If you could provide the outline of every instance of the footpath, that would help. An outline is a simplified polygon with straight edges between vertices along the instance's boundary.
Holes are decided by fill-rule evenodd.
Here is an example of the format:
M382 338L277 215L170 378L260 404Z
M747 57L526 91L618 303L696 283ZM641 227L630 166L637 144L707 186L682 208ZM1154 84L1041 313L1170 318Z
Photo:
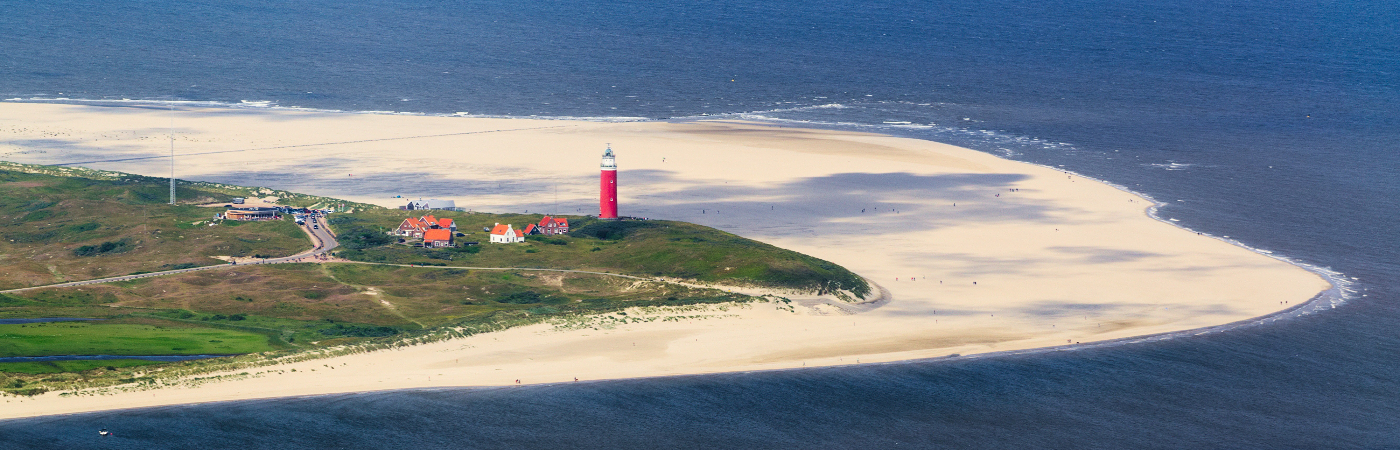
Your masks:
M119 276L29 287L5 290L0 290L0 294L15 293L39 289L58 288L124 281L207 270L224 269L249 265L289 263L301 262L306 258L320 257L338 246L337 241L322 219L317 216L301 228L307 234L313 245L311 249L294 255L278 258L269 258L238 264L225 264L152 272L141 273Z

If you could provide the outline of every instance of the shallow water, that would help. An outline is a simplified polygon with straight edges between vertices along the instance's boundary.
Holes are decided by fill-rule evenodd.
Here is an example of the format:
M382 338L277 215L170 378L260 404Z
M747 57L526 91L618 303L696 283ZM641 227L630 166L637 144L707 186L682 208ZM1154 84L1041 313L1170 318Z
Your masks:
M1392 3L1057 1L852 2L823 0L801 4L728 2L676 5L633 2L505 3L407 5L387 2L264 4L256 2L7 2L0 18L0 98L194 100L247 108L291 107L442 114L578 117L597 119L729 117L889 133L955 144L1103 179L1166 203L1157 214L1175 223L1356 278L1343 304L1320 312L1197 336L1080 350L868 366L473 390L406 391L169 407L0 422L0 448L351 448L355 447L782 448L922 447L951 448L1371 448L1400 446L1400 337L1394 332L1400 295L1400 83L1400 7ZM102 426L117 433L104 441L94 432ZM21 144L0 142L0 154Z

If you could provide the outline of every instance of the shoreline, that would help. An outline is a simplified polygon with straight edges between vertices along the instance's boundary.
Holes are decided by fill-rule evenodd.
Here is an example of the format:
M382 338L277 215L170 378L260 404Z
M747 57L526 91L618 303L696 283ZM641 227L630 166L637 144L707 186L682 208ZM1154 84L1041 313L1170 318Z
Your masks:
M1330 291L1343 289L1335 286L1311 299L1298 305L1266 315L1223 324L1195 329L1172 331L1155 334L1126 337L1105 341L969 354L965 355L955 354L946 356L841 365L764 369L737 371L657 375L569 381L559 381L513 385L500 384L492 385L432 386L393 388L323 393L170 403L151 405L9 417L0 417L0 422L97 413L145 410L158 408L260 401L271 401L304 399L316 397L341 396L381 393L419 391L510 389L515 388L544 387L584 383L602 383L634 380L685 377L699 377L739 373L777 373L816 370L838 370L844 367L867 365L885 366L915 364L936 364L981 359L1106 348L1143 343L1162 341L1217 332L1224 332L1244 327L1261 326L1266 322L1283 318L1295 318L1321 311L1316 304L1324 299ZM1301 311L1312 306L1313 311Z
M501 387L520 377L532 384L566 382L570 372L585 372L590 381L841 366L847 357L871 364L949 360L1119 345L1220 331L1318 311L1322 300L1345 301L1346 279L1237 242L1197 233L1154 215L1162 203L1114 184L1049 167L929 141L861 133L698 118L672 122L584 122L504 136L487 132L450 138L421 133L418 144L450 165L496 181L510 194L530 187L506 187L520 179L564 179L587 186L587 169L574 181L572 163L596 158L591 148L568 150L579 142L607 139L621 143L622 182L642 184L622 193L624 209L634 204L638 214L700 223L835 262L893 291L890 301L852 314L809 308L782 314L750 307L698 326L635 324L593 334L534 325L413 347L257 368L317 368L336 362L360 368L353 376L268 374L188 388L178 387L77 399L48 394L0 410L0 419L177 404L407 389ZM372 125L387 130L498 129L521 120L331 113L272 112L221 114L219 109L198 109L206 122L186 130L192 145L251 148L250 141L269 136L307 152L261 160L268 172L318 161L330 131ZM116 119L168 114L120 108L0 102L0 116L72 116L62 126L131 129ZM539 202L523 204L496 189L456 180L479 209L510 207L548 208ZM379 156L383 144L359 144L336 151L337 159L393 169L396 162ZM524 147L553 157L525 167L482 151L495 146ZM160 161L134 139L80 149L98 155L110 148ZM246 134L258 117L308 126L315 129ZM326 192L348 184L326 176L310 182ZM102 169L140 173L140 163L115 162ZM851 211L855 201L893 210L871 214ZM570 187L568 207L587 199L588 190ZM363 189L345 200L386 203ZM1295 305L1268 305L1267 298L1308 299ZM248 159L226 155L202 164L214 174L219 161ZM454 181L454 170L429 170L428 176ZM618 345L619 337L646 344L644 349ZM534 375L502 378L490 368ZM933 285L927 274L958 284ZM1258 282L1271 292L1240 288ZM700 206L713 207L714 214L695 214ZM265 186L297 192L296 185ZM666 166L662 155L683 164ZM745 166L725 165L736 158Z

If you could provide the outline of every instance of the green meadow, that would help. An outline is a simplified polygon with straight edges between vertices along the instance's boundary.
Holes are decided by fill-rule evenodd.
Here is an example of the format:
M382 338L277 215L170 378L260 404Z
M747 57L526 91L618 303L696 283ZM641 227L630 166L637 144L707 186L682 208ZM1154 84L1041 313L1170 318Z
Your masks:
M653 220L599 221L585 216L567 216L573 229L567 236L529 236L523 244L488 244L486 229L499 222L520 226L539 222L541 215L431 211L458 221L457 243L483 243L438 249L416 247L389 234L410 212L268 189L179 181L179 205L168 205L168 180L93 170L0 163L0 290L186 267L223 265L210 270L77 287L37 289L0 295L0 318L73 317L103 319L99 321L0 325L0 356L100 355L286 354L347 344L386 346L451 329L454 334L487 332L557 318L616 312L637 306L677 306L751 301L750 297L709 288L684 286L666 280L804 290L860 298L869 293L864 279L833 263L703 226L681 222ZM291 220L259 222L209 221L225 208L195 206L240 197L279 196L283 204L311 207L347 205L351 211L333 214L328 220L342 243L337 255L360 263L227 265L212 256L287 256L309 248L308 238ZM27 396L80 383L91 386L150 381L149 366L212 367L220 361L167 363L127 359L99 361L0 362L0 392ZM585 273L530 269L579 270Z
M12 362L0 363L0 373L28 374L32 375L92 371L96 370L105 371L115 371L120 369L150 365L163 364L164 362L133 359L114 359L110 360L85 360ZM11 384L11 388L17 387Z
M526 237L526 242L514 244L490 244L487 229L498 223L509 223L519 229L530 223L538 223L543 215L471 213L442 211L408 211L377 209L334 216L330 223L339 234L342 248L337 255L356 261L443 266L544 268L597 271L647 277L663 277L716 283L827 292L844 291L862 299L871 290L863 278L834 263L704 226L684 222L657 220L603 221L583 216L560 216L569 219L572 231L566 235ZM462 236L454 238L460 243L477 242L482 244L441 249L418 248L398 243L399 238L383 234L414 213L454 219Z
M266 336L241 331L177 326L137 324L108 324L85 322L49 322L41 323L0 325L0 357L65 355L176 355L215 354L238 354L271 350Z

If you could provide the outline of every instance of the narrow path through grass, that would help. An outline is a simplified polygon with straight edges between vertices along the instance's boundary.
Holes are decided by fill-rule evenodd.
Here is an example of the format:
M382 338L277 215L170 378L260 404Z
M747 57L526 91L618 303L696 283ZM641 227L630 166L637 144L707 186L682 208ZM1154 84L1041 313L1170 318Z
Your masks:
M416 320L409 317L401 312L391 303L386 300L379 298L379 294L370 288L345 282L339 279L329 270L325 264L320 264L319 269L324 275L340 284L351 287L374 298L388 311L398 317L418 325L422 329L427 329L428 327Z

